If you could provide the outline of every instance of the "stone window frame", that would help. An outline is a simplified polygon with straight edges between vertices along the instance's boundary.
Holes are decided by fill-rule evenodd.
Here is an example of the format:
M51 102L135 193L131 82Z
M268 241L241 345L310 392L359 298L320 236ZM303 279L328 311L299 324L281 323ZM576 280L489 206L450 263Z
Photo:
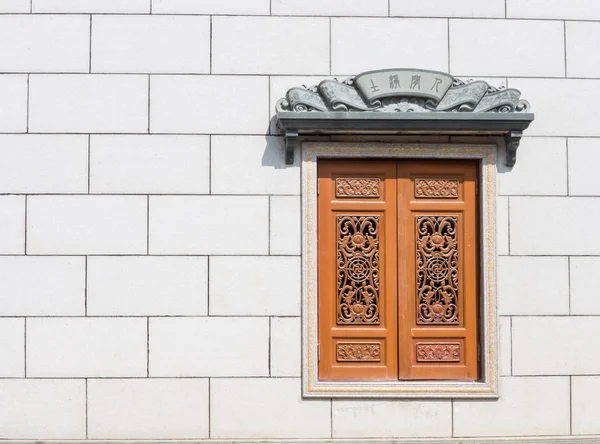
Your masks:
M308 398L455 398L498 398L498 327L496 289L496 178L498 144L438 143L364 142L320 142L304 141L301 145L302 219L302 394ZM480 163L480 236L481 240L480 259L481 304L479 334L481 349L481 377L478 381L438 380L419 381L411 380L385 381L320 381L318 377L318 366L317 223L317 163L320 158L333 158L450 159L474 159Z

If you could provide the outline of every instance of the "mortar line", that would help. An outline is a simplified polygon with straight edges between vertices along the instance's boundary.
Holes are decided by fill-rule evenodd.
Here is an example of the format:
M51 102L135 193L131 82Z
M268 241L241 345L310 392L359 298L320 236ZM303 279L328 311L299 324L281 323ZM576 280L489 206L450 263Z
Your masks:
M27 239L28 231L27 233L28 221L28 195L25 195L24 210L24 255L27 255Z
M148 73L148 85L147 94L148 98L147 115L147 120L148 134L150 134L151 130L151 77Z
M571 374L569 377L569 414L570 418L569 425L569 434L573 436L573 413L572 392L572 380L573 376Z
M211 379L209 376L208 381L208 439L212 438L211 421Z
M88 167L87 171L88 175L87 188L87 193L90 194L91 190L91 136L92 135L88 134L88 163L87 167Z
M24 368L24 378L27 378L27 317L24 317Z
M26 133L29 133L30 111L30 74L27 74L27 93L26 114Z
M567 72L567 37L566 24L566 20L564 20L563 23L563 31L564 59L564 70L565 74L564 77L566 78L568 77Z
M269 336L268 345L268 371L269 377L272 376L271 361L272 358L271 353L271 341L272 343L271 330L272 318L273 317L269 316L269 325L268 338Z
M209 27L210 47L209 62L210 64L209 69L209 73L212 74L213 72L213 15L210 15Z
M568 264L568 299L569 315L573 314L572 313L571 302L571 256L567 256Z
M89 61L88 72L91 73L92 71L92 24L93 26L92 14L90 14L89 19L89 29L90 27L89 36Z
M333 18L329 17L329 75L332 75L332 19Z
M207 256L207 316L210 316L210 301L211 297L210 292L210 256Z
M88 302L88 256L85 256L84 263L84 275L85 273L84 280L84 313L87 318L88 315L88 306L87 308Z
M147 233L146 239L147 243L146 247L146 255L149 255L149 245L150 235L149 231L150 225L150 194L146 196L147 203L146 201L147 207L147 218L146 225Z
M569 185L570 179L569 181L570 176L569 165L569 137L565 138L566 150L566 186L567 196L570 196L570 189Z
M510 207L510 196L508 196L507 199L507 209L508 229L508 254L510 257L511 253L511 227L510 220L511 222Z
M88 396L88 378L85 378L85 435L86 439L89 439L89 429L88 410L88 403L89 405Z
M451 73L451 67L450 48L451 48L450 41L450 20L448 17L447 22L447 30L448 50L447 60L448 66L448 73Z
M147 364L147 370L146 375L149 379L149 361L150 349L149 330L149 317L150 319L149 315L146 319L147 319L146 327L147 329L147 360L146 358Z

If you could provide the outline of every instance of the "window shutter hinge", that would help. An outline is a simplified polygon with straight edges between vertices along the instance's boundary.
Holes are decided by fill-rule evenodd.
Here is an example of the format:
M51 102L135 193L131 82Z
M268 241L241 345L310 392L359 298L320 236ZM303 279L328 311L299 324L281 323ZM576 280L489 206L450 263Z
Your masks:
M318 362L320 362L320 344L317 344L317 354Z

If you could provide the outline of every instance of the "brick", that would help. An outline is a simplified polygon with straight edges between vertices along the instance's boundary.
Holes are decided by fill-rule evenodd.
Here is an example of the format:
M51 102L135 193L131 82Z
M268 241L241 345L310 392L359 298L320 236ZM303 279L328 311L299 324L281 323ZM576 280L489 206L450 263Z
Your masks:
M497 197L496 204L496 250L499 255L509 255L509 201L508 197L503 197Z
M299 377L301 373L301 319L297 317L273 317L271 321L270 364L271 372L271 376L280 377Z
M150 13L150 0L32 0L33 13L120 13Z
M0 231L0 254L23 254L25 251L25 216L26 212L25 205L25 196L0 196L0 226L3 228Z
M268 81L267 77L237 76L158 76L151 79L151 132L156 133L251 134L264 134L268 130L270 111L268 107ZM231 116L235 110L235 119Z
M391 401L381 400L377 401L361 400L334 400L332 406L332 428L333 438L371 438L408 437L446 437L452 435L452 409L450 401L417 401L395 400ZM365 424L374 424L378 427L365 427Z
M450 20L450 67L453 72L484 76L565 76L564 33L563 24L555 21L543 21L503 20Z
M300 168L296 166L285 166L283 139L278 137L250 136L212 136L211 143L211 192L215 194L300 194Z
M329 438L331 433L330 400L303 400L301 396L301 380L296 378L260 379L234 379L211 379L211 438L253 438L257 439L278 438ZM244 396L238 395L244 392Z
M30 75L30 100L29 129L33 132L97 133L148 133L148 77L140 75L63 75Z
M453 436L502 436L565 435L569 434L570 417L569 410L569 377L521 377L517 378L501 377L499 386L500 398L494 401L486 402L467 400L454 400L454 432Z
M208 438L208 379L105 379L103 380L90 380L88 384L88 417L89 439L188 439Z
M513 358L513 375L572 375L595 374L600 373L600 355L588 352L597 348L596 339L600 333L600 317L590 316L579 317L559 316L548 316L544 317L513 317L513 340L512 344Z
M390 0L390 16L410 16L433 17L469 17L504 18L505 14L505 6L503 0L488 0L484 2L477 0L456 0L451 3L444 0L430 0L426 3L419 0Z
M197 16L122 16L98 15L93 18L92 35L91 68L93 72L156 73L210 73L210 18Z
M520 89L522 93L522 97L532 104L532 112L535 112L535 119L525 133L529 136L575 136L579 137L592 136L600 136L600 128L597 124L596 116L585 106L581 106L582 103L594 103L600 100L600 80L564 79L528 79L518 78L509 80L509 87ZM568 97L570 100L556 100L561 97Z
M88 183L88 137L81 135L0 135L0 193L87 193Z
M81 316L85 314L85 257L46 257L24 256L5 256L0 258L0 316Z
M27 14L23 15L0 15L0 72L89 72L89 51L90 19L86 16L70 16L36 15Z
M589 197L512 197L510 201L510 232L511 254L520 255L596 255L600 254L600 234L595 230L581 230L582 221L592 221L600 218L600 199ZM542 221L541 216L551 216L543 218L543 223L531 223L535 221Z
M55 439L59 440L72 439L86 439L86 409L85 380L21 379L0 379L0 427L3 439Z
M212 17L212 72L223 74L302 74L329 73L329 20L325 18L265 17Z
M91 140L90 167L90 192L95 193L160 194L205 194L209 192L210 147L209 137L205 136L126 135L122 136L106 135L92 135Z
M600 77L600 55L596 49L595 44L600 38L600 24L596 22L566 22L566 40L567 72L567 77Z
M27 377L145 377L147 373L147 321L143 318L32 318L27 320Z
M9 377L21 378L25 376L25 338L25 320L21 318L0 318L0 377L4 378Z
M281 257L240 256L236 257L213 257L210 261L210 315L300 315L300 295L301 287L300 272L300 259L296 257Z
M276 255L280 254L285 255L300 255L301 251L301 204L299 196L270 196L270 254Z
M230 15L234 14L245 15L270 15L270 0L229 0L225 2L220 0L152 0L152 14L221 14Z
M217 317L205 317L191 318L150 318L149 350L150 377L162 377L268 376L269 318Z
M594 0L573 0L569 1L561 0L506 0L507 17L546 19L571 19L594 20L600 19L600 4Z
M521 140L517 155L518 159L515 165L510 169L502 163L499 164L498 191L500 195L567 195L567 162L566 139L562 138L550 138L540 137L532 138L526 137ZM543 168L539 167L541 159L543 163Z
M229 196L151 196L150 201L150 254L217 254L221 255L268 254L268 197L264 196L247 197Z
M499 362L498 367L500 376L510 376L512 372L512 362L511 331L511 318L502 316L498 318L499 352Z
M331 73L338 75L354 75L368 70L381 69L381 60L390 60L390 64L394 65L443 71L448 72L448 35L447 20L443 19L355 18L332 18L331 23ZM419 38L418 45L406 44L413 41L418 34ZM392 53L394 58L389 59ZM360 57L355 56L360 53Z
M272 15L290 15L313 16L388 16L388 2L385 0L375 0L368 2L364 2L360 0L330 0L326 2L315 0L273 0L271 6L271 11Z
M502 315L546 315L569 314L569 270L567 257L505 257L498 257L498 312Z
M600 425L598 421L598 411L600 411L600 377L596 376L588 377L572 377L572 431L574 435L585 434L600 434Z
M31 0L4 0L0 6L0 13L26 13L30 12L31 4Z
M145 254L147 250L147 197L137 196L30 196L28 200L27 239L27 251L31 254Z
M570 279L571 301L571 314L582 315L600 315L600 295L596 286L591 284L592 280L597 274L600 269L600 257L570 257Z
M110 316L195 315L207 315L207 257L142 257L88 257L87 304L87 314L94 316Z
M569 195L594 196L600 196L600 178L595 167L600 161L600 140L596 139L576 138L572 138L568 140L569 190Z
M12 133L26 132L27 128L27 75L8 74L6 75L0 75L0 132L14 132Z

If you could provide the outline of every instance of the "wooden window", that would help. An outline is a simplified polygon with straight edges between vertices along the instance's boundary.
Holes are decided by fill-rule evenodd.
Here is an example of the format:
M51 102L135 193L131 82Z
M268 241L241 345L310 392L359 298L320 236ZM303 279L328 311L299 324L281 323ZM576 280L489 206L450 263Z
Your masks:
M318 161L318 304L319 380L430 380L434 379L477 380L479 376L478 351L478 234L477 189L478 165L476 161L422 160L325 160Z

